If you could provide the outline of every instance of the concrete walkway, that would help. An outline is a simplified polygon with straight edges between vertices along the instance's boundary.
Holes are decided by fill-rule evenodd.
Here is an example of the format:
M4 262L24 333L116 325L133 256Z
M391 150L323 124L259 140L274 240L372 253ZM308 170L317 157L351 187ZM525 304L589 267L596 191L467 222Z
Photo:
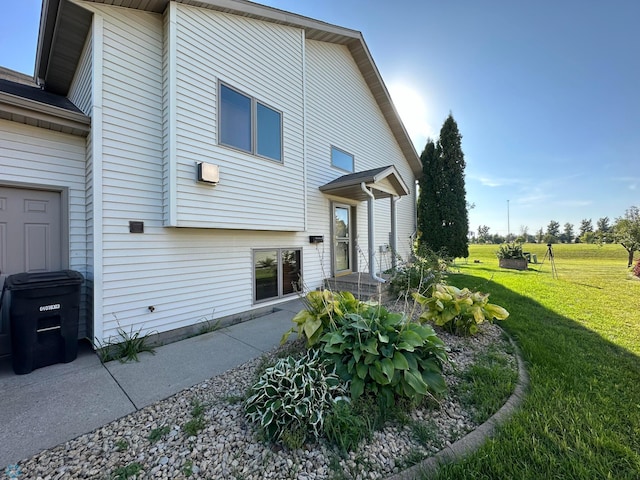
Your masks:
M116 360L103 365L96 354L87 345L81 348L75 361L67 364L58 364L38 369L27 375L15 375L9 359L0 359L0 473L7 466L86 433L130 413L161 400L255 358L277 346L283 333L292 326L291 319L304 305L297 299L277 306L278 310L267 315L205 334L156 348L156 355L142 354L139 362L122 364Z

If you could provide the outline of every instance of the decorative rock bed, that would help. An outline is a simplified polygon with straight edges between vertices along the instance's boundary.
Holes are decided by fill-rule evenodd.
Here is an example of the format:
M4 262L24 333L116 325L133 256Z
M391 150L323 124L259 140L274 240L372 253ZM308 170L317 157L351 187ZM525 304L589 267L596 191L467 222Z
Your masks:
M437 404L433 402L410 413L410 418L428 428L433 437L421 442L416 439L409 425L392 424L375 433L371 441L361 444L356 451L344 456L325 441L308 444L302 449L292 450L263 443L257 437L256 429L245 419L241 398L255 379L255 373L263 359L256 359L234 369L66 443L45 451L20 463L21 478L48 479L83 479L142 478L165 479L185 478L228 479L381 479L398 473L423 459L434 455L477 427L471 412L451 393ZM450 365L445 366L445 378L451 390L459 381L459 374L473 364L475 356L494 344L500 352L513 351L498 326L483 323L477 336L464 338L437 331L449 349ZM192 437L184 433L184 425L193 419L193 403L203 404L204 428ZM516 357L506 353L509 357L509 365L517 371ZM148 438L153 431L163 433L155 443Z

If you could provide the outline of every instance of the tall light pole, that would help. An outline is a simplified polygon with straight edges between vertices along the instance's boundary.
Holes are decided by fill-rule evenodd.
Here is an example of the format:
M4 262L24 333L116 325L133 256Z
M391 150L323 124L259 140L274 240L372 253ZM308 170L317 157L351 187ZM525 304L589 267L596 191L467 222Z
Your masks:
M510 233L510 217L509 204L509 200L507 200L507 214L508 226L507 241L509 241Z

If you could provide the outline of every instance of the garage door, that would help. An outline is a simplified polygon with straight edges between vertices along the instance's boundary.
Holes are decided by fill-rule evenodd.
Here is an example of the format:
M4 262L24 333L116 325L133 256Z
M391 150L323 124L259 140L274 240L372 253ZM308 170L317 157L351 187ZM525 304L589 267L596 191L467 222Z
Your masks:
M61 196L59 192L44 191L0 186L0 274L3 278L14 273L53 271L62 269L62 239ZM0 323L0 355L5 355L10 344L7 332L7 316L3 314Z

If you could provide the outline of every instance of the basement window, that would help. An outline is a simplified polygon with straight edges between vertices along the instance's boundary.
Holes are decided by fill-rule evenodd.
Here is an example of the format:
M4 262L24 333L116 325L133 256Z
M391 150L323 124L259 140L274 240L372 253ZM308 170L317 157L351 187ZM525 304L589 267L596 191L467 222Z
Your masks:
M254 302L257 302L280 298L294 294L302 290L301 249L287 249L257 249L253 251L254 276Z

